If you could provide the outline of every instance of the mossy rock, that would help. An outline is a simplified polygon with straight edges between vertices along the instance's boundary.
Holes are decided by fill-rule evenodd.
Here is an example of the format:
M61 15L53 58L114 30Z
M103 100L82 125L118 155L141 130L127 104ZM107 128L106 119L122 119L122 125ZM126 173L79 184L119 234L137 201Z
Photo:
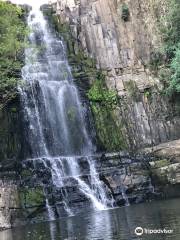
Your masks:
M160 168L168 166L171 164L169 160L167 159L163 159L161 160L160 160L153 162L150 163L151 167L152 168L157 169L155 168Z
M25 208L29 208L41 206L45 204L45 198L44 194L43 189L42 187L38 187L34 188L26 188L22 190L21 191L20 196L22 204Z
M113 110L110 108L97 103L92 103L91 106L94 118L96 128L97 136L98 139L101 145L108 151L118 151L122 149L126 149L127 145L123 135L123 127L122 125L117 123L117 120Z

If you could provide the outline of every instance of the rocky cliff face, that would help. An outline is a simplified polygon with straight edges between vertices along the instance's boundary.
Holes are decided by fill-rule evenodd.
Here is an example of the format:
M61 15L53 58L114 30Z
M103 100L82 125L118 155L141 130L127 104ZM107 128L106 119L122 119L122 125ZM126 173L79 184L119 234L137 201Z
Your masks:
M77 1L73 0L58 0L53 3L56 16L59 18L59 24L69 24L73 40L75 40L74 46L74 55L81 49L85 55L95 60L97 68L102 70L105 77L105 82L108 88L117 92L119 99L119 104L113 112L113 118L120 128L121 134L125 140L127 145L138 147L151 146L173 139L180 138L179 128L180 124L179 117L176 113L171 103L160 94L162 86L152 70L154 62L156 61L156 51L161 45L161 37L158 30L158 20L166 13L166 1L159 1L128 0L124 1L120 0L81 0ZM95 118L96 122L105 121L100 111L94 111ZM116 150L118 147L111 148L108 150ZM105 128L109 124L101 124ZM96 106L96 110L99 110L99 106ZM103 129L97 129L99 133ZM108 130L105 134L109 134Z

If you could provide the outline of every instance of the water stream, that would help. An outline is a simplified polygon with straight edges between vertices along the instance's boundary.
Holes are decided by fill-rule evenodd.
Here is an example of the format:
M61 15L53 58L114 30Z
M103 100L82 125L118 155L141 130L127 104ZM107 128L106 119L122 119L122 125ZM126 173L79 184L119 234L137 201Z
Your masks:
M62 40L60 40L49 26L42 13L38 8L33 7L30 13L27 21L31 31L29 37L30 46L26 49L25 54L26 58L25 65L22 70L22 74L26 84L20 89L25 119L29 126L27 130L29 153L29 158L34 159L33 161L42 161L45 167L50 169L54 186L59 189L64 187L64 179L71 177L77 182L79 189L89 200L95 209L103 210L114 205L111 196L108 196L102 183L99 179L98 175L96 171L95 162L90 156L93 156L94 147L88 134L84 118L84 113L86 109L83 106L77 89L73 82L71 71L67 60L65 48ZM90 171L90 181L88 183L82 179L81 175L80 167L77 160L77 156L86 156ZM68 200L68 193L63 190L63 197L64 207L68 214L72 215L73 213ZM54 219L54 214L47 198L46 204L50 219Z

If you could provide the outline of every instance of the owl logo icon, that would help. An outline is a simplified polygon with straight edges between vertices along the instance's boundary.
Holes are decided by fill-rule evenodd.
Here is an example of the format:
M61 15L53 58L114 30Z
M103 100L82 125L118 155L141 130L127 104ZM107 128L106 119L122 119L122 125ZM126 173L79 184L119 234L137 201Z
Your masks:
M144 232L143 228L141 227L137 227L135 230L135 234L138 236L142 236Z

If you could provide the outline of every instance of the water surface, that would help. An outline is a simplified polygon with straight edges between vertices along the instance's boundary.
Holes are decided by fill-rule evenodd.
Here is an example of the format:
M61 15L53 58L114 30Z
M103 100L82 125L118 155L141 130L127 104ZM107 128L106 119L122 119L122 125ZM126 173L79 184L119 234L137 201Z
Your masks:
M154 202L107 210L106 211L88 212L74 217L64 218L58 221L34 224L5 231L0 233L0 239L3 240L69 240L137 240L145 239L162 240L170 239L175 240L180 240L180 208L179 199L175 199L171 200ZM173 230L173 234L157 234L149 235L145 234L141 237L137 237L134 232L135 228L139 226L143 228L156 229L168 229Z

